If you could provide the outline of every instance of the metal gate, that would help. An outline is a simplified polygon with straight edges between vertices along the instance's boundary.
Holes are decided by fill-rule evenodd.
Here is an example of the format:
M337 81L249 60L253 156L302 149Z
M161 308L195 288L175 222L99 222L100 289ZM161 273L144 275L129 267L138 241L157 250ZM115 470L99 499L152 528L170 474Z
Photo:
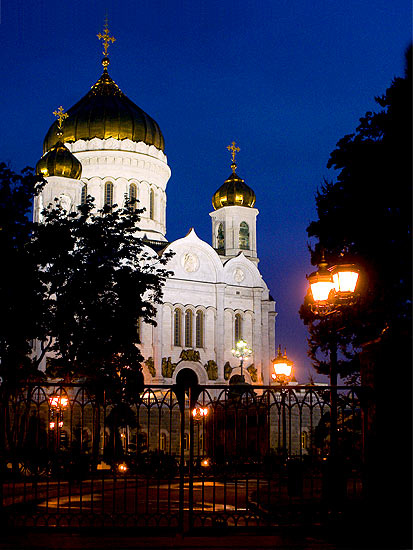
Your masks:
M189 387L169 386L148 386L135 404L115 406L102 400L98 403L84 386L43 384L23 388L2 405L3 436L1 454L1 496L3 524L10 527L106 528L111 527L186 530L208 528L250 528L319 523L332 505L339 507L360 501L362 497L363 425L366 415L359 398L360 388L338 388L337 432L338 456L331 457L330 388L323 386L278 386L218 385Z

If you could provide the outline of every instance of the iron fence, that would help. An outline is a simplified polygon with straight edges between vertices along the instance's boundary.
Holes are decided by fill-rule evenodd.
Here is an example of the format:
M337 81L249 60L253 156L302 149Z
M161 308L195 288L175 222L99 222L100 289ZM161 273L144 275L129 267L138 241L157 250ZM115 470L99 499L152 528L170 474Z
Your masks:
M361 396L361 388L338 388L338 454L332 458L330 451L330 388L322 386L200 386L186 389L175 386L148 386L132 405L107 403L103 393L98 400L85 386L71 384L29 385L9 397L0 410L3 425L0 452L2 517L5 525L13 527L149 527L177 529L223 527L254 527L320 523L333 504L339 509L361 501L363 494L363 427L367 416Z

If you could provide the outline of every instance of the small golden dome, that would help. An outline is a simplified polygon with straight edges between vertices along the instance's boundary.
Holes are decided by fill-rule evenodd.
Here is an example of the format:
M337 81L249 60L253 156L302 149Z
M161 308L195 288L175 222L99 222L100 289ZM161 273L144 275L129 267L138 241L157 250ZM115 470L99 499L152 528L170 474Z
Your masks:
M36 174L45 176L43 177L58 176L76 179L80 179L82 170L82 167L80 162L67 148L61 141L58 141L50 150L41 157L36 166Z
M148 115L130 100L120 89L116 83L112 80L107 71L107 65L104 65L104 73L85 96L67 111L69 118L65 121L63 142L74 142L78 140L89 140L96 137L102 139L114 138L118 140L129 139L135 142L143 142L149 145L154 145L157 149L164 150L164 139L158 124ZM56 121L50 128L45 138L43 146L44 152L48 151L57 141L58 124Z
M233 166L233 172L220 188L217 190L213 196L212 201L213 208L216 210L225 206L236 206L253 207L256 200L255 192L235 173L234 163Z

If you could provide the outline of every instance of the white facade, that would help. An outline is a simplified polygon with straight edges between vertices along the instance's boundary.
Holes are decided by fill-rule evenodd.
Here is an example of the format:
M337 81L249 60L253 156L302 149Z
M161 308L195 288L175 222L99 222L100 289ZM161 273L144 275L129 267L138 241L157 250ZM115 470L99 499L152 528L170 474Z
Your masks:
M257 267L256 226L257 209L243 206L226 206L211 213L212 221L213 247L200 239L192 228L185 237L168 244L166 237L166 187L171 173L165 154L152 145L125 140L94 138L88 141L82 140L65 144L82 164L82 175L80 180L54 176L46 178L48 182L34 206L34 220L41 220L41 209L58 197L65 209L73 211L82 199L82 190L95 198L96 208L102 208L110 192L112 204L122 205L134 188L141 207L146 209L139 223L143 236L159 245L162 241L174 254L166 268L174 273L167 281L164 290L164 302L157 310L157 327L142 323L140 327L141 351L145 358L144 373L146 383L175 383L178 373L188 367L197 375L199 383L225 384L231 374L239 374L239 361L230 354L237 339L243 338L253 350L253 354L243 367L247 383L269 384L270 360L275 356L275 305ZM217 252L217 229L223 223L225 246ZM240 247L239 236L241 223L248 226L248 240Z

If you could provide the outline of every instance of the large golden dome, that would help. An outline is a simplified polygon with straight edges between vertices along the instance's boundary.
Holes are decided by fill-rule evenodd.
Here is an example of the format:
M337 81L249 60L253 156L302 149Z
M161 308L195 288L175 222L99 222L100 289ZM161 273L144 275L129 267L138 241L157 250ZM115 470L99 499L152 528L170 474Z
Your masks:
M149 145L154 145L157 149L164 150L164 139L158 124L148 115L130 100L110 77L105 66L103 74L86 95L66 112L69 116L64 126L63 142L74 142L78 140L89 140L96 137L101 139L114 138L120 140L129 139L135 142L143 142ZM43 149L45 153L52 148L58 139L58 125L56 121L50 128L44 140Z
M80 179L82 170L82 167L80 162L67 148L60 140L41 157L36 166L36 174L44 176L44 177L57 176L65 177L75 179ZM61 132L59 135L60 139L62 138Z
M236 206L253 207L255 203L256 197L254 192L235 172L236 165L232 164L233 172L220 188L214 193L212 200L212 204L215 210L227 206Z

